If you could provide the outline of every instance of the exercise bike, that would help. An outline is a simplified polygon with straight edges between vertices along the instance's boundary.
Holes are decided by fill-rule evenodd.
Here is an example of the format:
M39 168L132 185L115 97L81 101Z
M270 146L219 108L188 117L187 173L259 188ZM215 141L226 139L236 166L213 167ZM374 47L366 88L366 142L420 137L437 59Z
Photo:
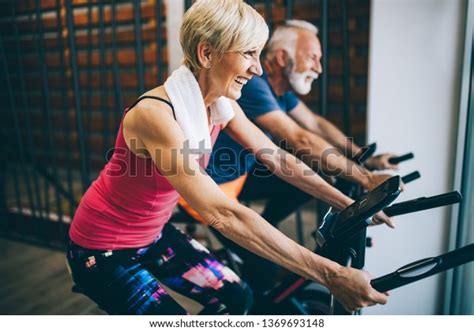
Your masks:
M365 245L361 245L365 240L366 227L371 224L371 219L367 216L375 210L383 209L388 216L400 215L441 206L460 202L462 198L458 192L452 192L428 198L420 198L397 204L390 207L383 208L398 197L396 178L392 178L342 212L336 213L329 212L324 218L324 222L318 231L318 245L320 254L343 265L361 269L364 264L364 257ZM420 280L474 260L474 243L441 255L419 260L404 266L391 273L371 281L372 286L379 291L385 292ZM340 314L347 314L343 307L332 297L329 308L329 313Z
M328 290L321 285L309 281L305 282L303 278L296 275L291 275L286 277L279 283L275 285L262 294L256 296L256 303L252 312L256 314L328 314L328 303L330 299L330 294ZM362 194L362 190L358 185L342 179L338 179L336 183L336 187L345 194L355 199L358 195ZM373 155L376 149L376 144L374 143L362 148L360 152L354 156L353 161L361 165L369 158ZM389 162L396 164L410 159L414 157L413 153L409 153L404 155L390 159ZM406 184L416 179L420 178L420 173L416 171L402 177L402 181ZM371 246L371 238L366 238L365 244L369 247ZM314 231L312 236L316 238L316 231Z

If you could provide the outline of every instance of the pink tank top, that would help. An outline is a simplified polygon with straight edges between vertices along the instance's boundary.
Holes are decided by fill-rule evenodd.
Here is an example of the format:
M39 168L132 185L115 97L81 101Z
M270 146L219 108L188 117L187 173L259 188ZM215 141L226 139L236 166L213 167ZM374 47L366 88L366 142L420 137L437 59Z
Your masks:
M143 247L153 242L160 234L164 226L170 218L180 196L164 176L162 176L151 159L136 156L128 147L123 136L123 117L122 119L116 140L114 153L112 159L108 162L82 198L74 216L69 233L70 239L75 243L85 248L101 250L111 250ZM211 132L211 140L213 145L220 131L221 125L215 125ZM205 155L199 161L201 167L206 168L210 155Z

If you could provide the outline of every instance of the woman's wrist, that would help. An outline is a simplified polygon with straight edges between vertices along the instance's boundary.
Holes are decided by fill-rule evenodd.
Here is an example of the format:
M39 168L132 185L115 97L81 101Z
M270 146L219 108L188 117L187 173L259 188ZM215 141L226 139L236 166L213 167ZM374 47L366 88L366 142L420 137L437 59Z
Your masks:
M313 194L312 194L315 198L323 201L327 203L331 206L339 210L344 209L353 203L354 201L333 186L324 181L323 180L323 185L316 186Z
M330 202L329 203L332 207L338 210L342 210L346 208L351 205L354 201L355 200L353 200L342 193L341 193Z
M343 194L342 194L343 196L341 200L341 206L339 208L340 210L344 209L348 207L354 203L354 200Z
M321 280L317 281L328 288L332 287L335 279L339 277L339 276L343 271L344 267L328 259L323 258L324 260L324 264L322 268L320 269L321 271Z

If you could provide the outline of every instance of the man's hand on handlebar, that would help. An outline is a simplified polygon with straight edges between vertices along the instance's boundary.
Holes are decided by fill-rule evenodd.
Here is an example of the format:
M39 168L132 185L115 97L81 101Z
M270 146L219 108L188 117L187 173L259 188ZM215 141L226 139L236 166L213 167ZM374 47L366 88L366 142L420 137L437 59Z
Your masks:
M393 176L389 174L378 174L370 172L367 172L367 181L363 184L363 188L368 191L371 191L384 182L391 177Z
M367 180L363 185L364 189L368 191L371 191L378 186L394 175L389 174L377 173L368 172L367 179ZM404 187L403 183L400 183L400 191L404 191Z
M397 164L393 164L389 162L389 159L398 156L391 153L385 153L383 154L377 155L370 158L365 162L365 166L369 169L374 170L388 170L386 169L398 170L399 168Z
M329 289L338 301L343 305L345 309L351 312L361 308L378 304L385 304L388 298L388 294L381 293L372 288L370 284L371 276L365 271L361 271L353 268L345 267L341 267L336 275L332 276L328 281L328 285Z

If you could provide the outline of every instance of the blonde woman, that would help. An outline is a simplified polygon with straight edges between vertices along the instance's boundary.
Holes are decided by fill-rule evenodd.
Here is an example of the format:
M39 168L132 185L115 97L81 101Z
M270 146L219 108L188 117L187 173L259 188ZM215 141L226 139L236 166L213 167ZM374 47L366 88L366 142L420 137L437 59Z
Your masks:
M74 280L83 292L110 314L184 314L188 313L163 289L162 284L202 304L204 314L242 314L247 312L252 302L251 290L232 271L221 264L200 245L167 223L180 195L202 216L206 223L240 245L299 274L328 286L348 309L386 302L386 296L370 288L368 275L359 271L342 267L298 245L270 225L255 212L228 198L202 170L219 131L224 129L239 142L250 149L280 177L338 208L347 207L352 201L329 185L290 155L281 151L245 117L235 101L240 97L242 86L253 77L263 72L258 57L268 37L268 29L262 17L251 7L239 0L201 0L196 2L185 15L181 31L181 44L184 54L184 64L170 76L164 84L145 93L124 112L112 158L85 194L72 222L67 256Z

